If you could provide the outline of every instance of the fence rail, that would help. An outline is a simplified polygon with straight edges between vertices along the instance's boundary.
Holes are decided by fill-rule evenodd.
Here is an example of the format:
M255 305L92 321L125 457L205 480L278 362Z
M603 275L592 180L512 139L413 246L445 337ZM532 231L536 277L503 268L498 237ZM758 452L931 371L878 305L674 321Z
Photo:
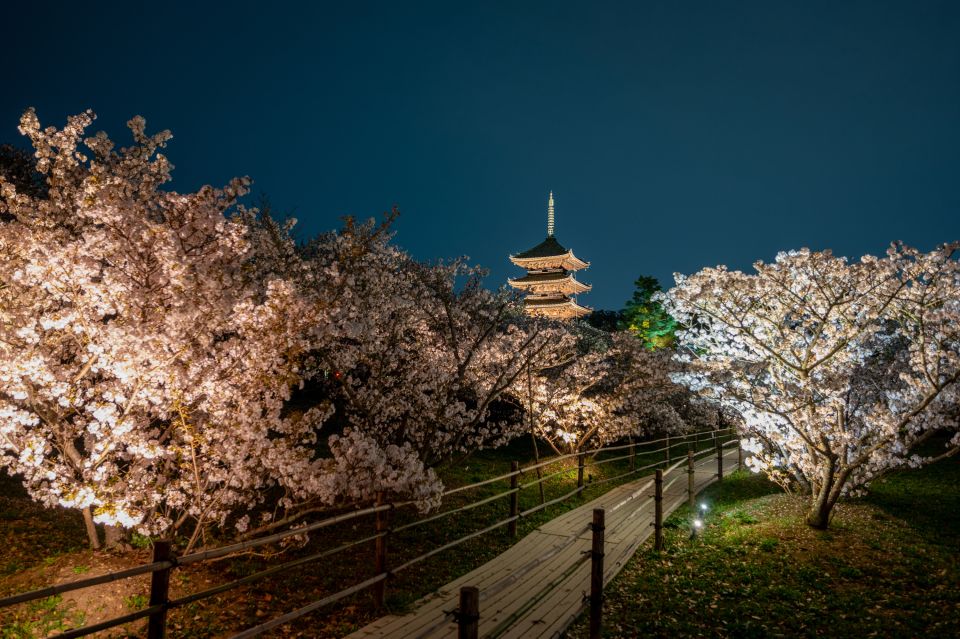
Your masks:
M581 530L568 535L567 541L513 570L511 574L482 590L472 608L471 624L464 623L458 610L449 611L441 621L434 624L419 636L428 636L453 618L458 624L458 637L465 639L479 639L479 626L476 622L482 614L481 601L498 593L549 558L562 552L580 540L583 533L592 529L591 548L567 566L560 575L535 591L503 620L484 634L485 639L495 639L508 631L537 605L573 576L586 560L591 562L589 596L585 594L583 602L589 610L589 636L593 639L601 638L605 539L605 531L615 534L635 516L652 503L654 507L654 549L660 551L663 547L664 502L667 491L677 482L683 479L683 472L694 473L696 457L704 457L703 453L714 453L718 455L718 472L711 477L723 480L723 449L738 445L737 468L743 463L738 440L720 441L718 436L715 447L695 453L691 451L680 460L665 469L656 469L654 479L643 484L624 499L607 509L594 509L591 523ZM647 498L633 504L633 511L622 517L611 528L606 517L642 496ZM696 489L691 482L688 486L688 500L692 505ZM465 584L460 592L478 589ZM669 482L663 481L671 473L677 474ZM651 496L648 492L651 486L655 490ZM552 632L563 630L553 626ZM541 617L536 623L545 623Z
M394 575L437 554L505 526L515 537L517 521L582 493L587 487L584 477L587 456L593 458L589 465L596 466L631 459L630 471L592 482L598 485L653 469L661 469L664 476L696 458L712 453L722 453L722 447L737 443L735 439L721 444L721 434L733 435L733 428L723 428L560 455L523 467L502 475L444 491L444 497L509 480L512 488L393 528L384 525L386 514L413 502L383 503L330 517L293 529L216 548L204 550L177 557L172 555L169 542L154 542L154 561L136 567L0 598L0 608L149 573L152 577L150 603L148 608L86 627L69 630L54 637L61 639L84 636L148 617L148 639L159 639L165 636L167 612L333 555L359 545L378 542L378 572L373 576L274 619L236 634L232 639L254 637L368 588L380 588L378 599L382 600L383 585ZM375 514L378 523L376 533L303 557L288 561L229 582L173 599L168 596L170 572L175 569L276 543L285 539ZM440 545L391 569L385 569L385 540L389 535L433 522L510 496L510 515L481 529ZM575 489L520 512L518 495L524 489L539 485L551 478L570 472L568 467L527 482L518 483L524 474L577 458L578 483ZM663 444L661 448L642 451L647 455L665 453L665 459L637 467L637 448ZM614 507L612 512L638 497L651 486L650 481ZM671 465L671 450L677 447L686 447L690 453ZM631 453L598 460L599 455L629 449ZM711 441L716 444L702 450L693 450ZM533 558L531 567L544 558ZM722 478L722 460L719 473Z

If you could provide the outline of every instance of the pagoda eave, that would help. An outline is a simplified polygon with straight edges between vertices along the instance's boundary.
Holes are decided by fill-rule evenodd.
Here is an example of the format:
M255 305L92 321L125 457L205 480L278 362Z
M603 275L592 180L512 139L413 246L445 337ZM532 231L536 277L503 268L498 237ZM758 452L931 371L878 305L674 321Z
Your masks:
M578 281L571 276L546 279L539 279L532 281L527 280L530 276L517 279L508 279L508 284L515 288L526 291L531 294L562 294L566 295L590 292L592 286Z
M560 268L569 271L574 271L583 269L589 267L590 263L581 260L574 255L572 251L568 251L567 253L556 256L549 256L522 258L514 256L510 256L511 262L520 267L529 270L553 269Z
M560 319L568 319L572 317L579 317L591 313L592 309L582 306L571 300L559 302L553 300L547 301L539 301L535 299L527 298L525 301L525 308L529 314L551 318Z

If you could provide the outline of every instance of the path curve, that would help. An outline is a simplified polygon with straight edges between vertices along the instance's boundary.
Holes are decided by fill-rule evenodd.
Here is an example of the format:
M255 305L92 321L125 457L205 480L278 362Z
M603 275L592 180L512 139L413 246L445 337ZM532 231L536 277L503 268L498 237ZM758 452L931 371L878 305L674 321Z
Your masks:
M444 586L417 602L415 610L405 615L388 615L349 635L347 639L386 637L393 639L428 639L457 636L457 627L451 613L457 606L461 586L474 586L480 589L480 636L486 638L558 638L584 608L589 591L591 534L588 526L595 508L606 509L604 584L608 584L653 532L653 479L651 475L613 489L601 496L542 525L496 558ZM685 464L665 477L663 508L665 518L687 500L687 474ZM695 464L695 491L699 491L716 480L717 460L715 455L706 455ZM724 474L737 468L738 453L735 446L724 450Z

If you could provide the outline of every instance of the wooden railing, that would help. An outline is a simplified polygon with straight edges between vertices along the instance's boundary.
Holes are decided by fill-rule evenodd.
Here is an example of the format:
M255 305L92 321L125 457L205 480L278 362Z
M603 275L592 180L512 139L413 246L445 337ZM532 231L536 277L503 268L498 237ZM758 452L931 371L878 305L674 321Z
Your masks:
M597 508L592 510L592 521L583 528L568 535L565 543L552 547L546 552L513 569L508 576L481 590L473 586L461 586L460 607L450 612L429 630L434 630L452 620L458 624L458 639L478 639L483 598L494 596L519 575L525 574L578 541L583 533L592 530L590 550L568 565L560 575L529 596L528 600L484 635L485 639L496 639L506 632L535 605L573 576L585 562L591 561L590 582L590 594L585 600L589 609L589 635L591 639L601 638L603 604L605 539L607 526L607 509ZM697 493L695 478L695 460L714 453L717 458L717 473L712 476L721 482L724 472L723 461L724 447L737 445L737 469L743 466L743 451L736 438L721 442L721 435L734 433L723 431L712 431L716 447L696 452L691 450L679 461L665 469L657 468L653 479L633 491L609 510L611 514L633 502L653 487L655 492L645 500L632 504L633 512L617 522L610 531L614 532L635 514L652 503L654 507L654 549L659 552L663 549L664 494L673 484L683 479L683 466L688 478L687 492L689 509L694 513L694 500ZM665 484L664 479L675 471L678 475Z
M149 639L160 639L165 636L167 612L187 605L331 556L361 545L375 542L375 575L297 609L236 634L232 639L255 637L364 590L373 588L378 606L383 604L384 584L391 578L430 557L505 526L512 537L517 534L517 521L582 493L588 485L599 485L665 466L668 474L684 463L685 459L670 465L676 448L690 449L691 458L711 452L713 447L699 451L701 444L712 440L720 451L720 436L731 433L731 429L720 429L601 448L558 456L523 467L514 462L509 473L445 491L443 497L505 481L511 482L509 489L446 511L437 513L391 528L387 524L387 513L412 504L408 502L385 503L379 498L376 505L337 515L293 529L259 538L175 557L169 541L154 541L153 546L153 562L136 567L22 593L0 599L0 608L6 607L149 573L151 577L150 602L146 608L92 625L63 632L56 639L80 637L147 618ZM176 598L169 598L169 582L172 570L276 543L286 539L371 515L375 517L374 533L309 555L290 560L229 582ZM389 535L420 526L505 498L510 498L509 515L478 530L442 544L389 569L386 560L386 540ZM572 490L525 510L520 510L519 492L569 472L568 468L543 475L542 469L577 458L577 486ZM628 459L630 471L592 482L585 481L585 469ZM662 447L644 451L645 455L664 454L664 459L637 467L638 449L658 445ZM599 455L619 451L629 452L610 458L599 459ZM618 508L650 487L645 486L614 508ZM539 470L537 478L521 483L521 478ZM452 613L469 622L473 612ZM468 606L472 600L470 593L465 593Z

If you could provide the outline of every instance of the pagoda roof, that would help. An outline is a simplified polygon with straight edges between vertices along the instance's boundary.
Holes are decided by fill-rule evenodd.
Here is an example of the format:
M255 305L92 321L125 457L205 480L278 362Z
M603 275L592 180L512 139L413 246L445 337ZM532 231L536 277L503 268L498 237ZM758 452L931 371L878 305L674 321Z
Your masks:
M571 250L565 248L552 236L548 236L544 241L532 248L517 254L510 256L510 260L515 264L524 268L532 269L543 268L563 268L567 270L577 270L588 267L589 263L581 260L575 256Z
M525 300L526 307L530 313L554 317L566 317L573 316L578 317L590 313L591 309L580 305L572 299L568 298L543 298L527 297Z
M555 237L551 235L539 244L532 248L511 257L519 259L539 258L548 257L558 257L566 255L569 251L558 242Z
M545 272L532 272L523 277L515 279L508 279L508 283L513 287L528 290L532 290L548 288L554 288L570 293L582 293L591 290L591 286L580 282L570 273L562 271L549 271Z

